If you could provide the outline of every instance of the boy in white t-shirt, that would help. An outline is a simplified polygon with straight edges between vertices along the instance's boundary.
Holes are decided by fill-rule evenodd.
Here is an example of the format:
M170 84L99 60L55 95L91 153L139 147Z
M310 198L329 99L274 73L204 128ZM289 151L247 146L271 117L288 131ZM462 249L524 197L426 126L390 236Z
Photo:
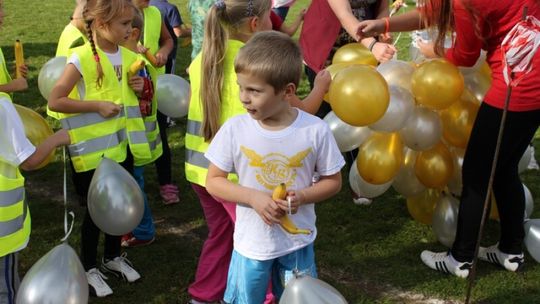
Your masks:
M322 120L296 108L292 108L287 100L295 93L302 71L302 57L298 46L289 36L278 32L261 32L253 36L239 52L235 61L235 69L240 89L240 99L248 113L229 119L212 140L205 155L210 162L206 185L210 194L232 202L237 202L233 252L224 299L226 303L263 303L268 283L272 279L273 292L278 301L286 283L292 276L294 270L317 277L313 247L316 234L314 204L334 196L341 188L341 169L345 163L329 128ZM289 234L279 224L286 212L292 213L289 217L298 227L312 230L311 234ZM285 200L272 200L272 190L281 183L286 183L290 204ZM235 171L239 177L239 185L227 180L228 173ZM320 182L312 184L315 168L321 176Z

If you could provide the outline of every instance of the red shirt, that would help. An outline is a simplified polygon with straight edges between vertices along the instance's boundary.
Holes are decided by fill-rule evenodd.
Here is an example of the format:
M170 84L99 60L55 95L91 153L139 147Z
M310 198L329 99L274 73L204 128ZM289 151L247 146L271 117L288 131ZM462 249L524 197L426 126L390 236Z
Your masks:
M283 19L272 10L270 12L270 18L272 26L272 30L277 31L279 31L283 23Z
M536 0L471 0L467 1L480 16L478 28L481 29L483 40L478 38L475 34L475 27L469 13L462 4L463 0L454 0L454 11L456 38L454 46L446 52L446 58L456 65L465 66L473 66L479 56L481 48L487 51L486 60L492 71L493 80L492 84L483 101L497 108L503 109L507 88L502 72L503 64L502 59L501 44L506 35L521 19L524 6L528 6L528 15L533 16L540 19L540 6ZM509 111L527 111L540 109L540 49L535 55L532 62L533 68L512 90L511 100L509 106Z

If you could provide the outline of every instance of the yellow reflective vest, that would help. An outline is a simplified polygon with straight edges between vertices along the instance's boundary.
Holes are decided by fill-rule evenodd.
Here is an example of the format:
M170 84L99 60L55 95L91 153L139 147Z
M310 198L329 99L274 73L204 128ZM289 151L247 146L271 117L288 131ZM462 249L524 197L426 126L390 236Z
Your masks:
M189 182L204 186L206 182L206 178L209 162L204 155L208 148L210 142L205 142L200 132L203 118L202 103L200 97L202 65L202 53L199 53L192 62L189 68L189 72L191 91L191 97L189 106L187 126L186 125L185 148L186 153L185 160L185 171L186 177ZM247 113L240 101L238 84L236 74L234 70L234 59L240 48L245 44L236 40L228 40L225 53L223 86L221 92L221 103L220 126L228 119L239 114ZM229 179L237 182L237 175L229 174Z
M84 80L85 88L84 100L109 101L123 106L122 110L116 117L104 118L96 112L69 114L62 113L60 118L63 128L69 131L72 143L68 148L72 162L76 172L88 171L96 168L103 156L118 162L125 161L127 153L128 144L135 161L142 159L149 159L151 155L144 124L140 111L137 97L128 84L128 79L127 75L128 69L137 58L136 54L120 46L122 61L121 81L117 78L115 70L105 54L101 50L97 49L104 74L102 86L98 89L96 85L97 75L96 63L89 44L73 49L80 59L81 67L81 73Z
M18 250L25 245L30 235L31 229L31 220L28 206L25 199L24 178L21 174L18 168L13 166L0 156L0 192L0 258ZM6 97L10 99L8 94L1 93L2 97Z
M6 63L1 47L0 50L0 66L1 64L0 71L0 84L3 85L8 83L12 81L12 79L7 69L7 63ZM11 96L10 99L11 101Z
M160 47L159 43L161 34L162 20L161 14L158 8L153 6L149 6L143 9L144 19L143 43L145 47L149 49L152 54L156 54ZM158 75L165 74L165 66L156 68Z

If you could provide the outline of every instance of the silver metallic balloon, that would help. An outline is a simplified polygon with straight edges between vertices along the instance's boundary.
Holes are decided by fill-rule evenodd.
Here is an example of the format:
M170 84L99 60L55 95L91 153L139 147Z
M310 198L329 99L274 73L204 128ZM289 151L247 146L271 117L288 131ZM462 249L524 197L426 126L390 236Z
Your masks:
M373 198L382 195L392 184L392 179L388 182L381 184L377 185L375 184L371 184L365 181L361 176L358 171L357 165L355 160L352 165L349 174L349 183L353 191L359 195L359 196L369 198Z
M90 184L88 194L88 210L91 217L95 224L103 231L111 235L123 235L132 231L140 222L142 218L144 210L144 204L143 195L139 186L133 177L124 168L114 161L107 158L103 158L95 171Z
M527 169L530 162L533 156L534 152L533 146L529 145L523 154L518 164L518 173L522 173L523 172Z
M530 255L540 264L540 219L532 219L525 222L524 225L525 235L524 242L527 249Z
M440 243L449 248L452 246L455 239L456 234L458 214L459 206L459 202L456 198L451 195L442 195L437 203L433 214L432 227L434 233Z
M392 186L396 191L405 197L412 197L418 195L423 192L427 188L417 179L414 168L418 152L408 148L404 148L404 156L402 165L396 176L395 176L393 181Z
M353 150L358 147L370 136L372 132L369 128L365 127L358 127L347 124L338 117L337 117L333 111L331 111L324 117L324 121L328 124L333 134L336 141L341 152L345 152Z
M174 118L181 118L187 115L189 106L190 96L190 86L188 82L180 76L172 74L163 74L158 76L156 92L159 111L168 116Z
M300 276L291 279L287 284L281 297L279 304L344 304L348 303L344 297L333 287L325 282L309 276Z
M534 200L531 192L525 184L523 184L524 191L525 197L525 213L524 217L525 221L529 219L532 214L534 210Z
M20 304L84 304L88 302L88 297L89 291L85 271L75 251L66 243L62 243L51 250L37 261L26 274L18 290L16 302Z
M448 188L451 193L457 196L461 196L462 190L462 167L465 150L453 147L450 150L453 160L453 173L448 183Z
M38 78L38 87L40 92L43 97L47 100L52 89L64 71L67 60L65 56L58 56L60 57L55 57L47 61L42 67L39 73Z
M442 133L442 124L440 118L437 113L425 107L417 106L413 111L404 126L399 132L404 143L407 147L417 151L423 151L431 148L440 141Z
M389 86L390 102L385 114L377 121L369 126L369 128L375 131L386 132L395 132L401 130L414 109L414 98L409 91L401 87L392 85Z
M388 86L397 86L401 87L405 89L409 92L411 91L411 78L413 73L415 69L411 64L404 61L398 60L390 60L380 64L376 69L383 77L387 82Z

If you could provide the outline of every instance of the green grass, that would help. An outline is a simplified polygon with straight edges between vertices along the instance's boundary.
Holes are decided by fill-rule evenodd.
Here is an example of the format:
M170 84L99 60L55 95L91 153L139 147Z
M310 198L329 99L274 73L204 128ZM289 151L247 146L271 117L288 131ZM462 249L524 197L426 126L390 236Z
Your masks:
M442 275L428 269L420 262L419 253L424 249L445 250L436 241L430 227L414 221L408 214L404 198L390 190L371 205L362 207L352 204L347 187L347 173L344 168L344 186L342 191L328 202L317 205L319 235L315 245L320 278L334 286L352 303L427 303L427 299L435 298L447 301L461 301L465 298L466 282L458 278ZM109 280L115 295L104 299L91 299L91 303L186 303L189 297L186 290L194 275L200 250L207 231L201 207L185 179L183 171L185 120L178 120L176 126L168 131L173 153L173 180L180 187L182 203L174 206L163 206L159 201L158 187L154 169L150 165L146 171L146 186L157 227L157 241L152 246L128 250L129 257L144 277L140 282L128 285L113 278ZM5 1L5 21L0 33L0 44L8 61L13 61L13 41L20 38L24 44L26 61L30 68L29 91L14 94L15 102L28 106L43 114L45 102L37 90L37 77L41 66L54 55L58 36L69 19L74 2L70 0L27 1ZM63 203L62 188L63 166L60 160L39 171L26 173L28 197L31 208L33 224L32 237L28 247L21 254L21 274L48 251L58 244L63 236ZM526 271L518 274L510 273L484 263L479 264L479 273L473 296L475 303L536 303L540 297L540 266L528 256ZM68 178L68 207L76 213L76 227L68 241L78 251L80 234L79 229L84 210L78 206L71 183ZM540 179L538 171L526 171L522 178L536 199L533 218L540 218ZM185 69L189 63L190 48L178 49L177 74L185 77ZM498 229L496 222L489 222L484 243L490 244L497 239ZM401 59L408 59L409 34L403 34L398 45ZM188 22L187 1L170 1L180 6L183 19ZM299 0L290 13L293 17L300 8L307 7L309 0ZM299 94L306 94L309 88L304 80ZM536 139L536 158L540 159L540 140Z

